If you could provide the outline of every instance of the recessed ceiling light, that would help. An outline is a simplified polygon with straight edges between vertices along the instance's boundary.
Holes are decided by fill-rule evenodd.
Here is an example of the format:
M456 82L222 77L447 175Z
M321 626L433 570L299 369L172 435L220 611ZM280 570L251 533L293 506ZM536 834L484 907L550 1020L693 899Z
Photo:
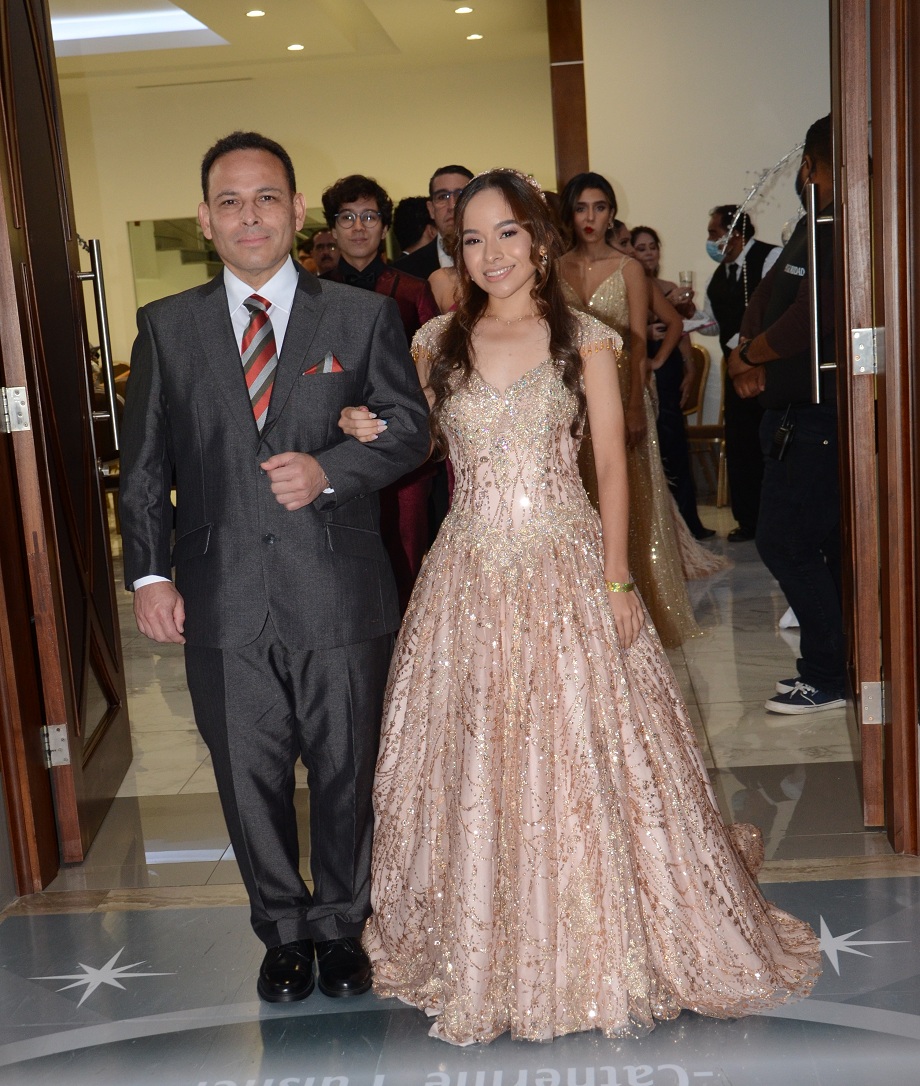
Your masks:
M266 14L265 11L258 9L253 9L246 13L247 17L255 18L264 16Z
M295 43L288 46L287 49L289 51L302 51L305 47L301 44Z
M473 41L478 40L482 40L483 35L476 33L468 35L466 40Z
M455 14L468 14L473 12L473 8L469 6L460 6L455 9Z

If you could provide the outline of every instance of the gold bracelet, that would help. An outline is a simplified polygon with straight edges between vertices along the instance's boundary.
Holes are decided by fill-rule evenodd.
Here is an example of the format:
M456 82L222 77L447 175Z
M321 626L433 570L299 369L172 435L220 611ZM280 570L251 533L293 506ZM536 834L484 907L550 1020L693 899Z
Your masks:
M605 581L605 585L608 591L618 593L626 593L634 591L635 587L635 582L627 582Z

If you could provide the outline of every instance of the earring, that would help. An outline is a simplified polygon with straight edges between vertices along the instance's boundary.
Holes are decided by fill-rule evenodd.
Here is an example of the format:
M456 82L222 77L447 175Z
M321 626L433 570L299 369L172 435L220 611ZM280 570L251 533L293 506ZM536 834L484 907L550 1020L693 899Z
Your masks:
M543 268L546 268L548 264L548 253L546 247L541 245L539 251L539 256L540 262Z

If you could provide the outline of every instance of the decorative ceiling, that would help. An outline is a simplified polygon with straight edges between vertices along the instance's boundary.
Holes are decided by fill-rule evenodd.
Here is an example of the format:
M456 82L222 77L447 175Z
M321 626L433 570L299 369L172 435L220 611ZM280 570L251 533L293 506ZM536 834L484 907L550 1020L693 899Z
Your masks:
M162 0L50 0L52 23L69 36L58 45L58 72L65 90L70 80L107 86L200 83L258 77L261 72L276 74L280 67L315 69L345 77L352 65L406 65L418 68L493 61L500 86L502 61L547 55L545 0L373 0L263 0L258 9L244 0L187 0L179 6ZM183 13L191 18L185 28L168 29ZM265 11L261 17L246 16L252 9ZM456 14L458 7L473 8L470 13Z

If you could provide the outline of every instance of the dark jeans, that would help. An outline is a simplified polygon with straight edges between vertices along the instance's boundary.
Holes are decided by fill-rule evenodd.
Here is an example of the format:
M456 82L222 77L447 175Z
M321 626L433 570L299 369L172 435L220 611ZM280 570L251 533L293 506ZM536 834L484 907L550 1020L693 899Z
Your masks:
M777 580L800 623L801 640L798 672L803 681L827 693L843 695L845 680L845 658L840 589L840 514L836 404L798 406L789 412L795 430L782 461L769 457L773 436L782 422L784 411L766 410L761 423L761 444L765 459L756 542L762 560Z

